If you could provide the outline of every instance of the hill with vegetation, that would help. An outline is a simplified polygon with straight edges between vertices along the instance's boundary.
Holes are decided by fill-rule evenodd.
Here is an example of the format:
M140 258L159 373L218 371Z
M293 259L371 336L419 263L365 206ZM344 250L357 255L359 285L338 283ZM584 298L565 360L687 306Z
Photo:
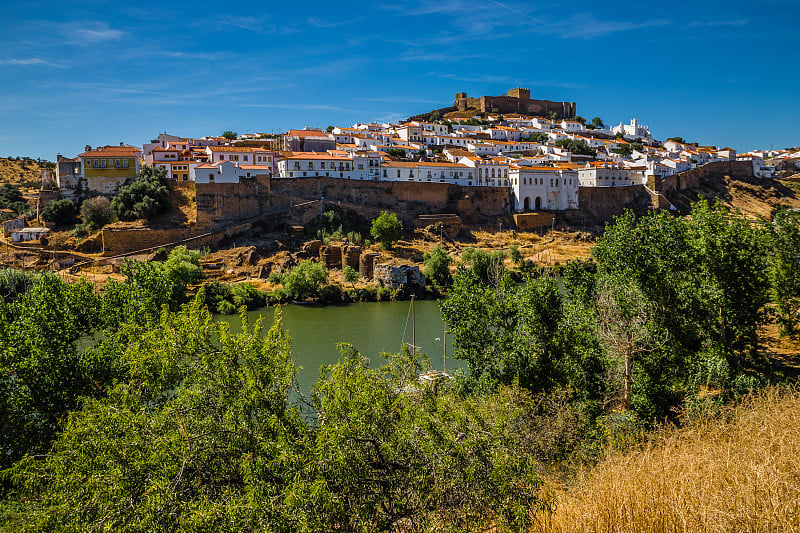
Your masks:
M0 158L0 184L8 184L18 186L26 193L33 192L32 189L39 189L41 185L41 172L43 168L52 167L53 164L49 162L20 157L21 158L14 157L10 158Z

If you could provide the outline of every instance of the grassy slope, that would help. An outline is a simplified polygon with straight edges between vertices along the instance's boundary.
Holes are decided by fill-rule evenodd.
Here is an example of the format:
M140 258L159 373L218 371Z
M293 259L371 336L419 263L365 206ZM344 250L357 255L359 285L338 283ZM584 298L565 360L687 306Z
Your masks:
M24 192L30 192L25 189L38 189L41 185L41 171L42 167L34 160L24 160L18 161L5 158L0 158L0 184L4 184L8 183L20 186Z
M800 531L800 390L769 389L753 397L732 411L728 422L717 421L696 427L668 432L640 451L615 456L591 471L574 487L555 494L558 502L554 514L539 514L539 522L533 531L563 532L724 531Z

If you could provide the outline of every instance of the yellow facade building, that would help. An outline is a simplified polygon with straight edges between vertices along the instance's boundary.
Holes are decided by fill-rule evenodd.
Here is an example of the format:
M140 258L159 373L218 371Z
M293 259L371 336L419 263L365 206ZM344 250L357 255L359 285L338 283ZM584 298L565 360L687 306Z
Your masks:
M140 167L141 151L136 147L122 145L118 146L104 146L93 149L87 145L86 151L78 156L80 160L84 181L88 189L103 194L115 193L127 180L135 177Z

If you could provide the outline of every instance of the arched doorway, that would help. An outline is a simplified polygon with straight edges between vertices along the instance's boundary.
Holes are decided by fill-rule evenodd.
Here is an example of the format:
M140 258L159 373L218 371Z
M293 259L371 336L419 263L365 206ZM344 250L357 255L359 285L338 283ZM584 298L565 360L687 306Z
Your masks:
M530 197L525 197L524 200L523 210L526 212L530 211Z
M541 210L542 206L542 198L537 196L535 200L535 210Z

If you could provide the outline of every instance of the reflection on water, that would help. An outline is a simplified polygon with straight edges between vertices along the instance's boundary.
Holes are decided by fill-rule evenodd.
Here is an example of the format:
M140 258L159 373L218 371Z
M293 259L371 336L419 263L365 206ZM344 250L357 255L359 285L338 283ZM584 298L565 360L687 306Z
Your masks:
M357 303L343 306L289 305L283 307L283 327L291 335L293 348L292 353L296 365L303 367L298 376L299 388L305 392L309 391L318 378L320 366L336 363L340 354L335 345L340 342L349 343L370 360L373 367L380 366L385 361L378 355L383 352L399 352L403 342L412 343L412 320L410 314L410 302L379 302ZM442 369L444 326L437 301L415 301L416 346L430 357L433 368ZM271 307L248 312L248 318L252 322L264 315L265 329L272 323L274 311ZM453 350L451 338L447 336L447 369L462 368L466 364L451 357ZM218 316L214 320L227 321L234 333L240 331L241 325L237 315Z

